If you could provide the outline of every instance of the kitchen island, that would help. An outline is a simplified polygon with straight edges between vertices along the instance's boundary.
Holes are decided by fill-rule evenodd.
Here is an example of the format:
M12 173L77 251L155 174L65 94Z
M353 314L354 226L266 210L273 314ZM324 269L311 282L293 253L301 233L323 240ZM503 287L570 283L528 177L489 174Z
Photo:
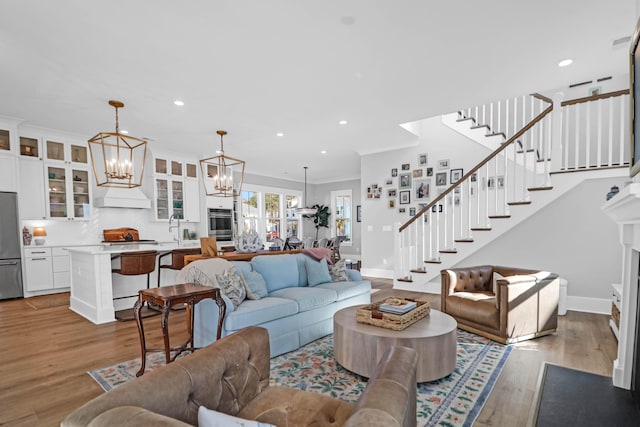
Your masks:
M115 311L126 308L132 308L137 296L137 291L146 287L146 276L121 276L112 274L112 257L124 253L151 250L156 250L160 254L171 251L178 248L199 247L198 241L193 241L191 245L180 245L176 242L168 242L153 244L124 244L100 245L69 248L71 266L70 309L83 317L96 324L101 324L115 321ZM132 296L126 296L114 301L114 291L120 291ZM153 274L157 274L157 265L156 270ZM155 283L152 279L150 283Z

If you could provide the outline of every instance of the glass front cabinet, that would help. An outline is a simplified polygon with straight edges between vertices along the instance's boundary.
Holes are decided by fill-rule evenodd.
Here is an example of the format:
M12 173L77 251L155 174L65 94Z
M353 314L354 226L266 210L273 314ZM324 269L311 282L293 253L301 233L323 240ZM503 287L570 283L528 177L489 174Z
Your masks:
M200 221L197 167L196 162L184 162L155 156L153 164L154 168L154 187L155 219L159 221L169 220L172 215L176 218L189 222L196 222ZM190 190L196 188L195 192Z
M88 170L67 166L61 166L47 165L45 179L47 183L47 195L46 204L48 217L52 219L64 219L73 220L77 219L88 220L90 216L91 206L90 184L89 180L90 176Z

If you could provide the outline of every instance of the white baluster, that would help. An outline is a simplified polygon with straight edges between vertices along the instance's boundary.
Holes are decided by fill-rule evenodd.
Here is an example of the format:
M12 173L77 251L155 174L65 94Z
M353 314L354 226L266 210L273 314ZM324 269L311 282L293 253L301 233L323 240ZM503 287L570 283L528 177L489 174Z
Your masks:
M586 132L585 139L586 143L585 152L585 168L590 168L590 160L591 138L591 106L592 102L586 102L585 108L586 110L585 114L586 118L586 126L585 130Z
M608 98L609 115L608 120L608 160L607 165L612 167L613 161L613 104L613 98Z
M602 108L603 102L601 99L598 103L597 116L597 154L596 167L601 167L602 165Z
M625 114L625 108L627 104L628 106L628 101L625 96L619 96L620 102L619 127L619 160L618 165L624 165L625 139L625 117L628 117L628 114Z
M580 167L579 160L579 141L580 143L579 137L580 131L579 133L580 125L580 104L576 104L576 115L575 126L574 151L575 149L574 156L574 169L578 169Z

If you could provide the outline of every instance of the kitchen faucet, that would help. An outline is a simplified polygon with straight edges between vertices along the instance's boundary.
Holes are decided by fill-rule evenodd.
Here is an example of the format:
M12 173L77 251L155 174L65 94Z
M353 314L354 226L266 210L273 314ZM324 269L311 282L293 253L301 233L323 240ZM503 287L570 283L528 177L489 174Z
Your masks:
M173 239L173 240L178 242L179 245L181 243L180 224L180 217L174 214L172 214L169 219L169 230L171 233L174 229L178 228L178 235L177 239L174 234ZM171 225L174 219L177 220L177 225Z

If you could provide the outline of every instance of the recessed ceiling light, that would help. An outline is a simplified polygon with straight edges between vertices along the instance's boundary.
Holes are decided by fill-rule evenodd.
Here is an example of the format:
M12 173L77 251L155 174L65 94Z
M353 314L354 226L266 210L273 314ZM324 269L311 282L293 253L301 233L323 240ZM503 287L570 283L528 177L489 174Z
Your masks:
M129 132L126 130L122 129L121 131L120 129L120 133L124 134L128 134Z
M321 150L320 153L323 154L327 154L327 150Z
M558 66L561 67L565 67L571 65L573 61L572 59L565 59L558 62Z
M184 106L184 102L180 100L175 100L174 103L177 106Z
M346 125L348 122L345 120L340 120L339 123L341 125Z
M280 132L276 133L276 136L281 137L285 136L284 135L284 133Z

